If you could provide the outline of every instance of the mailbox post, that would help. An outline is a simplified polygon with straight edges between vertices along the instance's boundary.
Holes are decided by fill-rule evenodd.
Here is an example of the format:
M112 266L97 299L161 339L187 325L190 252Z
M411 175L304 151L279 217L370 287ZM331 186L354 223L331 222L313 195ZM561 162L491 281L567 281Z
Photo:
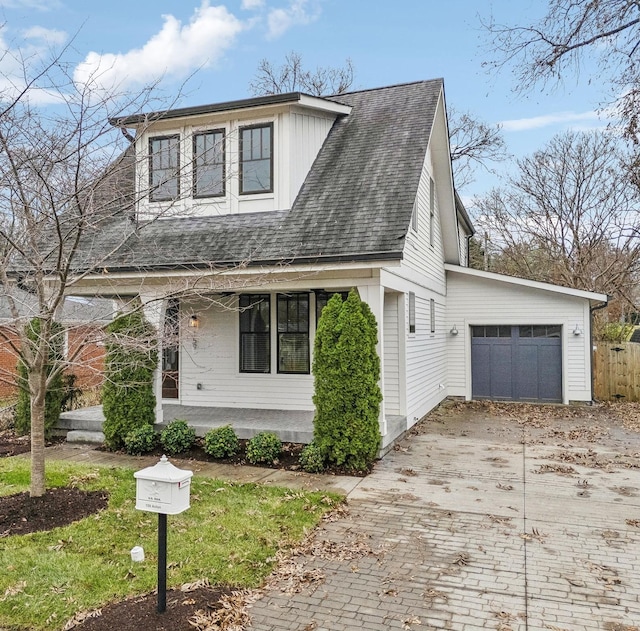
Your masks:
M167 538L167 515L179 514L190 507L190 482L194 472L179 469L169 462L164 454L160 461L155 465L133 473L136 480L136 509L158 513L158 586L157 609L158 613L163 613L166 609L166 574L167 564L166 560Z

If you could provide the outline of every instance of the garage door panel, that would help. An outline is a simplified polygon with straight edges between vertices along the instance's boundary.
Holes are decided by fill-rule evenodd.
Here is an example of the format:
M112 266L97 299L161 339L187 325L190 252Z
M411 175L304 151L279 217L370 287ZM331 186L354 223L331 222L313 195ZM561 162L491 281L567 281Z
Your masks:
M539 371L538 375L539 389L539 394L538 398L543 401L556 402L562 401L562 395L561 354L561 348L560 344L554 345L541 345L539 348Z
M515 351L516 359L515 363L516 367L516 394L515 398L519 400L537 400L539 396L539 386L538 382L539 368L539 349L536 344L521 343L516 346Z
M473 327L472 346L472 398L486 398L510 400L562 402L562 351L560 333L560 327L556 325L528 325L519 327ZM507 329L499 334L503 337L482 337L491 329ZM512 334L507 338L510 329Z

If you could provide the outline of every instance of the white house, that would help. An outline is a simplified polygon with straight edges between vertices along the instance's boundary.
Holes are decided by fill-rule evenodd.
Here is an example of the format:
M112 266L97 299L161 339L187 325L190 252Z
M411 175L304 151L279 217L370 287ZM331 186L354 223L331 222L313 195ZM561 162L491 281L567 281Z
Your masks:
M313 377L310 373L315 328L322 308L331 294L355 288L371 308L378 322L383 398L380 428L386 446L447 396L554 402L591 401L590 309L606 302L606 296L468 269L468 241L473 229L453 187L443 82L438 79L320 98L291 93L120 118L114 124L136 131L133 181L141 196L135 207L94 237L85 252L107 251L129 231L125 246L117 248L107 261L108 274L95 274L76 284L73 291L118 296L140 295L155 326L179 328L179 345L165 349L157 377L158 419L191 409L260 410L270 417L297 411L312 419ZM195 284L203 291L184 300L166 299L179 288Z

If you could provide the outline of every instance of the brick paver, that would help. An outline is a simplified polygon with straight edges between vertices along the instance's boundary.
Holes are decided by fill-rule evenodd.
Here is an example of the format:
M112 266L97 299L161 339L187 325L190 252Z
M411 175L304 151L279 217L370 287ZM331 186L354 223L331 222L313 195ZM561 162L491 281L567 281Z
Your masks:
M640 629L640 498L640 470L612 467L606 471L573 465L573 473L561 473L551 448L464 440L460 437L422 436L411 439L377 465L374 472L349 494L350 515L345 519L325 523L312 541L313 552L294 558L307 571L319 571L324 579L307 584L303 581L296 594L276 583L252 607L253 631L274 631L424 629L527 631L579 631L583 630L636 631ZM335 542L328 554L319 554L319 542ZM350 549L369 551L366 555L348 559Z

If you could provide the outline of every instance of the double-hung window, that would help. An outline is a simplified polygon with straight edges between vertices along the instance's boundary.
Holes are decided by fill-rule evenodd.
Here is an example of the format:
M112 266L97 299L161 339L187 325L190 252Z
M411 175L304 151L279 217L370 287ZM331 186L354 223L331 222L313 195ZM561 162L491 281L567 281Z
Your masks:
M239 299L240 319L240 372L251 373L270 373L270 296L266 294L242 294Z
M246 194L273 192L273 124L240 127L240 194Z
M180 160L179 156L180 140L179 134L169 136L149 138L149 175L150 201L165 201L178 199L180 192Z
M220 196L225 195L225 163L224 130L218 129L194 134L193 139L193 196L197 198Z
M310 373L309 356L309 293L293 294L277 294L278 356L278 373L299 373L306 374Z

